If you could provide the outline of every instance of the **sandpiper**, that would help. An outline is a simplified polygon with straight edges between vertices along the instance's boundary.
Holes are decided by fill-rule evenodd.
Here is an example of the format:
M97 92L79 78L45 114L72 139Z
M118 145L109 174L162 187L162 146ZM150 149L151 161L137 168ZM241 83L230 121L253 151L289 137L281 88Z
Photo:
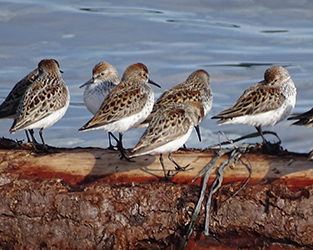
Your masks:
M117 146L121 153L123 158L129 159L128 158L125 153L122 142L122 137L124 132L132 128L134 128L145 120L152 110L154 99L154 91L146 84L149 83L161 87L149 79L147 67L141 63L136 63L127 68L124 73L120 83L107 95L100 108L91 120L87 122L84 126L78 130L82 131L98 129L103 129L109 132L119 132L119 138Z
M299 120L295 122L291 125L303 125L307 127L312 127L313 125L313 108L308 111L304 113L294 116L288 118L288 120Z
M59 68L59 63L53 59L45 59L39 62L38 67L40 74L28 88L22 98L19 104L16 117L10 130L10 133L25 129L31 129L38 128L40 129L39 134L45 149L46 147L42 134L43 129L52 125L63 117L69 105L70 97L68 88L62 78Z
M84 101L85 105L90 112L91 112L94 116L101 106L105 98L108 94L120 81L118 73L115 67L110 64L106 62L100 62L93 68L92 73L92 78L82 85L81 84L80 88L85 87L84 94ZM109 143L109 149L114 149L114 148L111 142L111 132L108 133Z
M198 125L204 117L204 110L201 103L194 101L180 103L173 102L162 106L155 112L150 122L148 127L140 139L138 143L132 150L129 156L132 157L148 154L160 153L160 161L166 178L170 176L166 172L163 162L162 153L169 153L168 157L175 165L176 171L185 170L188 166L182 168L172 159L171 154L179 148L186 142L190 135L193 127Z
M192 101L198 101L202 105L204 110L204 114L203 119L208 113L212 107L213 97L211 88L209 82L210 77L208 73L204 70L200 69L191 73L187 79L182 83L164 92L155 103L153 109L151 113L143 123L139 125L139 127L148 126L149 123L157 110L159 110L161 106L167 105L172 102L179 103L187 102ZM199 130L199 126L198 125L195 127L198 134L199 140L201 142L201 138Z
M220 119L218 123L219 124L233 123L250 125L255 127L261 136L264 144L267 148L269 153L271 153L270 143L267 142L262 132L262 128L272 126L285 119L291 114L296 102L296 88L293 81L290 76L288 71L284 68L280 66L275 66L266 70L264 74L264 80L249 87L240 97L232 107L221 112L211 119Z

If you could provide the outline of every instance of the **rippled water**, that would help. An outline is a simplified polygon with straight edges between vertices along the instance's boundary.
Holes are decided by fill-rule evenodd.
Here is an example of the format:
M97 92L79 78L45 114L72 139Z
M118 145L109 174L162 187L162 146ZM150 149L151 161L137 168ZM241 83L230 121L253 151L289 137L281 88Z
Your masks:
M214 95L213 108L201 125L203 141L199 143L194 131L186 146L202 148L218 142L217 132L222 129L231 139L256 131L253 127L241 125L226 125L218 126L210 117L231 106L248 86L262 80L264 71L273 65L280 65L287 68L298 89L297 102L294 112L305 112L313 106L311 99L313 92L313 61L313 2L304 0L294 1L258 1L254 0L236 1L149 1L117 1L113 3L97 1L19 1L0 1L0 102L2 102L13 86L23 77L36 67L39 61L44 58L54 58L58 60L64 73L63 77L69 87L71 94L71 103L66 115L56 124L44 130L44 138L49 145L70 147L79 146L92 146L107 147L107 134L103 131L77 132L79 128L92 117L83 104L83 90L78 87L91 77L91 71L95 64L104 60L115 66L121 76L129 64L142 62L148 66L151 79L162 85L162 89L153 88L157 97L165 90L184 81L189 74L199 68L205 69L211 76L211 84ZM313 148L313 128L290 126L291 121L283 121L271 129L279 134L283 142L283 147L291 151L308 152ZM13 121L6 119L0 121L1 136L17 139L25 139L24 131L10 135L8 131ZM125 147L134 147L144 129L135 129L125 133ZM261 142L261 138L255 138L250 141ZM269 136L270 141L276 139Z

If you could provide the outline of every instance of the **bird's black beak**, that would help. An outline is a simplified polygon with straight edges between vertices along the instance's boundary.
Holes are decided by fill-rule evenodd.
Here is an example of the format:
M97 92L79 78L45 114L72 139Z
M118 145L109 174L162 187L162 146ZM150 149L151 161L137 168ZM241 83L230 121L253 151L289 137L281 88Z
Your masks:
M90 84L94 83L94 79L92 78L85 83L78 88L81 88Z
M198 124L196 127L195 125L195 129L197 133L199 140L201 143L201 139L200 128Z
M158 87L159 88L161 88L161 86L149 79L148 82L149 83Z

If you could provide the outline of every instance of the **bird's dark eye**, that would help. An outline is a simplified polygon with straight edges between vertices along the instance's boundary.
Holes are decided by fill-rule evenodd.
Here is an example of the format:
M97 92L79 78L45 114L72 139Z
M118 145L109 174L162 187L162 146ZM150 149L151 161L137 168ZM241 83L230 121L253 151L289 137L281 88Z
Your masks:
M101 74L103 77L105 75L103 71Z

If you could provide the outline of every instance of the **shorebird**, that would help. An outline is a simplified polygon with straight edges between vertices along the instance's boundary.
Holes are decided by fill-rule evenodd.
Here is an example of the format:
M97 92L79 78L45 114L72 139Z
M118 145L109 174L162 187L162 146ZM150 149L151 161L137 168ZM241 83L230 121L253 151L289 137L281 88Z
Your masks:
M121 153L123 158L128 159L125 153L122 142L122 137L124 132L132 128L134 128L139 124L145 120L152 110L154 99L154 91L146 84L149 83L161 87L149 79L147 67L141 63L136 63L127 68L124 73L120 83L107 95L100 108L91 120L87 122L84 126L79 129L79 131L84 131L98 129L103 129L109 132L119 132L119 137L117 146Z
M201 104L195 101L188 102L178 103L173 102L166 105L161 106L160 109L155 112L150 122L148 127L137 144L132 150L129 156L132 157L148 154L153 154L160 153L160 157L159 159L163 169L166 178L170 177L166 172L163 162L163 153L169 153L168 157L175 165L175 169L178 171L185 170L189 165L183 168L171 158L171 153L179 148L186 142L190 135L193 127L197 126L203 118L204 114L204 110Z
M269 145L271 145L265 138L262 132L262 128L272 126L285 119L291 114L296 102L296 88L293 81L290 76L288 71L284 68L280 66L275 66L266 70L264 74L264 80L249 87L240 97L232 107L221 112L211 119L220 119L217 124L224 124L228 123L239 124L244 124L254 126L262 137L263 142L269 153L274 153Z
M153 109L151 113L143 123L139 125L139 127L148 126L149 123L154 115L162 106L167 105L172 102L179 103L187 102L192 101L196 101L200 103L203 107L204 111L203 119L212 108L213 96L211 88L209 82L210 77L208 73L204 70L200 69L190 74L186 80L182 83L164 92L158 99L154 104ZM201 138L198 124L195 128L197 132L200 142Z
M299 120L295 122L291 125L302 125L308 127L312 127L313 125L313 108L308 111L304 113L294 116L288 118L288 120Z
M93 68L92 73L92 78L82 85L81 84L80 88L85 87L84 94L84 101L85 105L90 112L91 112L94 116L101 106L105 98L108 94L120 81L118 73L115 67L110 64L106 62L100 62ZM109 149L113 150L114 148L111 142L111 132L108 133L109 143Z
M58 62L53 59L45 59L39 62L38 67L40 74L28 88L22 98L19 104L16 117L10 130L10 134L20 130L39 128L39 134L45 149L46 147L42 134L43 129L52 125L63 117L69 105L70 96L68 88L62 78ZM35 139L31 133L34 141Z

